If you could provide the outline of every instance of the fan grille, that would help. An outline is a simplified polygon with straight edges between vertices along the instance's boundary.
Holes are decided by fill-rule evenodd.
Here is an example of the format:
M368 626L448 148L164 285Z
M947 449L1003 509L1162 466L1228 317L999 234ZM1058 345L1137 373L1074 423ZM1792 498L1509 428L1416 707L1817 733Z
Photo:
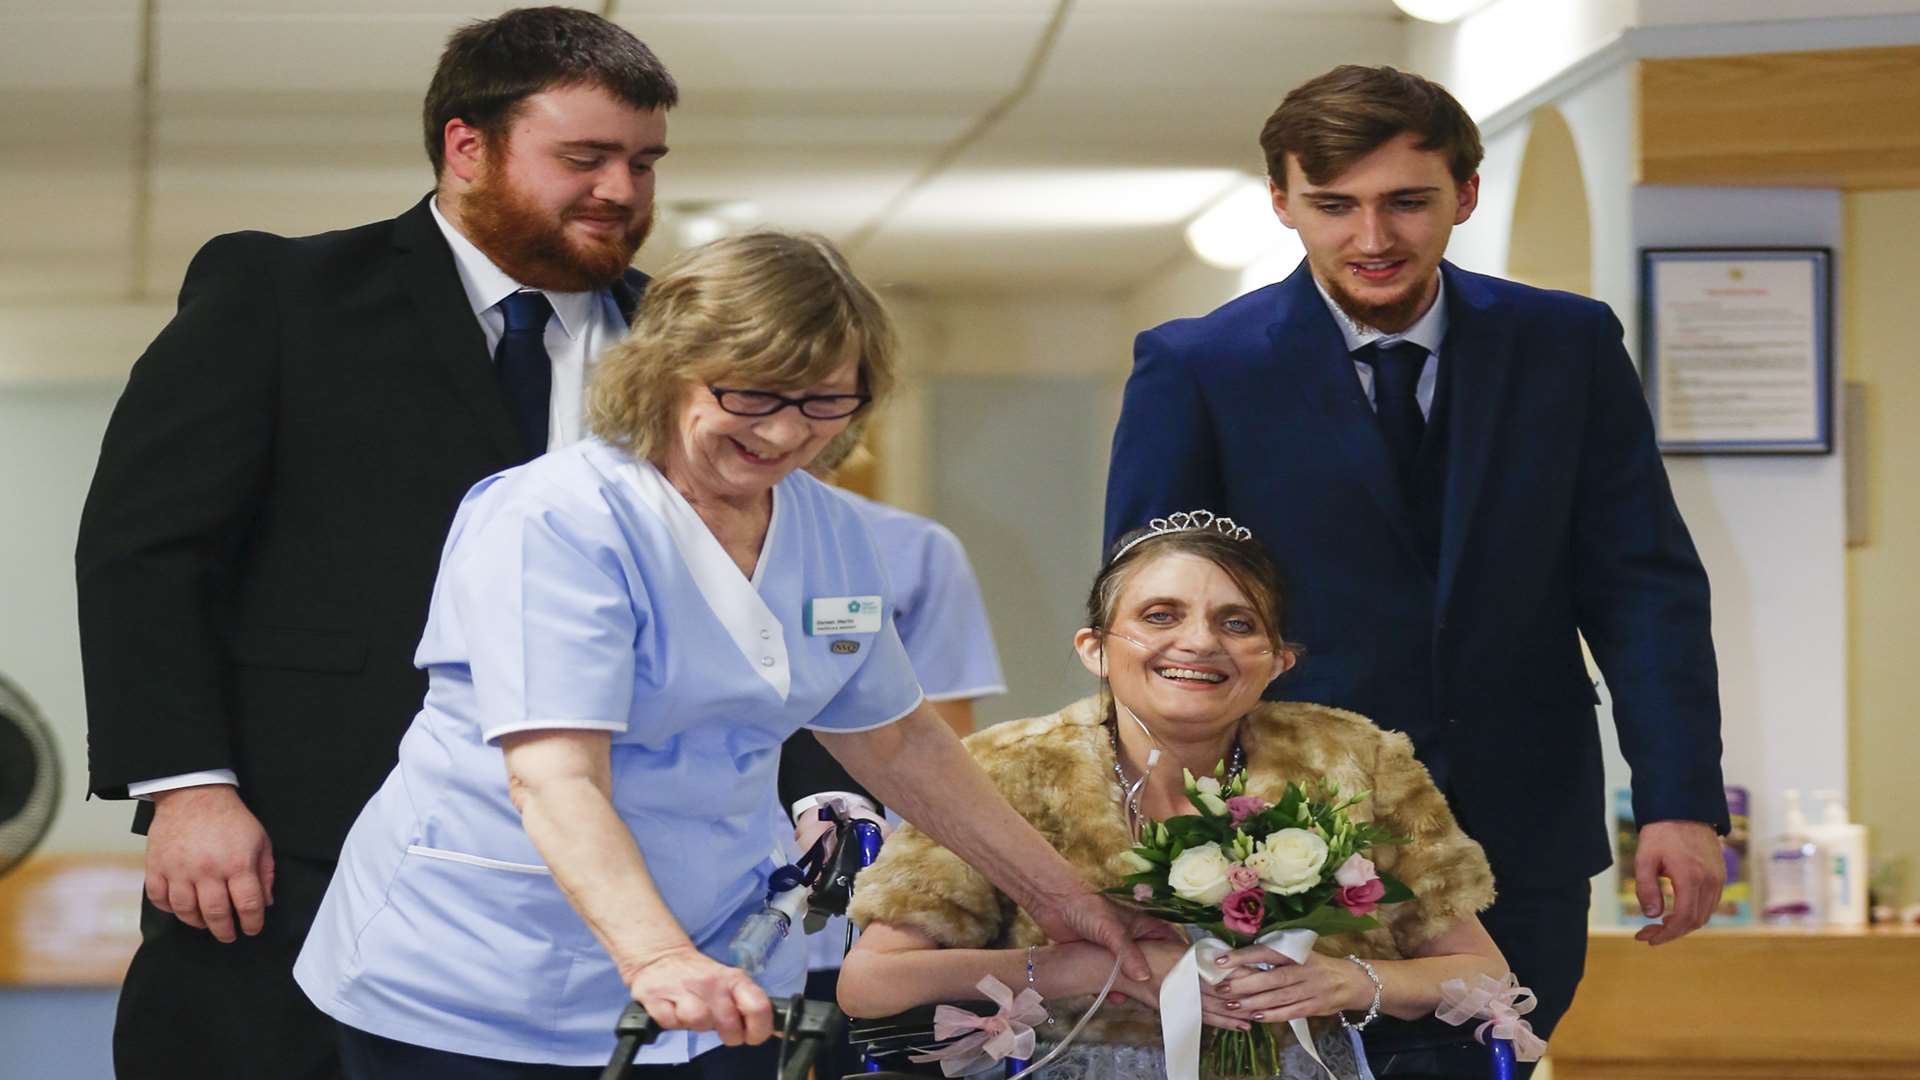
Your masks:
M60 768L52 732L35 706L17 686L0 676L0 875L8 872L39 844L52 824L60 793Z

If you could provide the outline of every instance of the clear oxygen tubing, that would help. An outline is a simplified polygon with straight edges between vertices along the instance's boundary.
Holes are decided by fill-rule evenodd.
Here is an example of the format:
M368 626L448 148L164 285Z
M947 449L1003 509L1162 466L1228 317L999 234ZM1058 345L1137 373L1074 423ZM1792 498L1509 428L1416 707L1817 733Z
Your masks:
M1048 1065L1061 1055L1074 1041L1100 1009L1118 979L1123 962L1117 957L1108 976L1091 1005L1061 1040L1044 1056L1006 1080L1022 1080Z
M1109 974L1087 1010L1047 1054L1006 1079L1019 1080L1031 1076L1051 1063L1069 1048L1103 1006L1117 981L1122 967L1122 960L1116 957ZM1140 718L1115 698L1116 708L1130 719L1152 743L1142 775L1130 785L1123 795L1123 805L1130 806L1159 762L1162 754L1158 739ZM1129 813L1130 823L1134 838L1138 839L1138 821ZM1145 650L1148 646L1124 635L1114 634Z

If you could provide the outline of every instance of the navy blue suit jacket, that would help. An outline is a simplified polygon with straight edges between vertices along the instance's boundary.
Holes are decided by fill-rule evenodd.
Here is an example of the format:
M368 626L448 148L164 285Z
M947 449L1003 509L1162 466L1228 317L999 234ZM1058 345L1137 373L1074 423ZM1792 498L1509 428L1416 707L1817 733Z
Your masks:
M1416 526L1339 330L1304 265L1287 280L1236 299L1203 318L1176 320L1140 334L1113 448L1106 513L1107 540L1168 512L1202 507L1232 516L1271 551L1289 578L1289 637L1306 646L1301 663L1269 695L1348 708L1409 735L1469 833L1484 844L1501 881L1545 885L1593 874L1609 862L1595 693L1582 660L1577 632L1584 634L1607 680L1623 751L1632 768L1636 820L1696 819L1726 829L1715 658L1709 632L1708 581L1674 502L1620 325L1605 304L1443 266L1449 330L1440 352L1449 409L1444 508L1437 576L1422 553Z

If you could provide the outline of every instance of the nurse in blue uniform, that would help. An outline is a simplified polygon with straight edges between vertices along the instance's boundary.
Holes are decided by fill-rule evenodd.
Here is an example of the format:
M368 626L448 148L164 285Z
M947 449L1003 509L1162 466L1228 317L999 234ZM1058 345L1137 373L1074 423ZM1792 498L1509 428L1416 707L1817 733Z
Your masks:
M611 1024L629 994L670 1032L641 1055L641 1077L752 1077L771 1067L769 992L794 993L804 979L804 945L791 938L766 969L764 989L722 959L732 933L763 901L768 876L786 845L774 779L781 741L805 726L870 790L1044 913L1053 936L1101 941L1147 976L1130 936L1150 929L1104 903L999 797L922 695L893 622L894 594L870 533L850 504L799 470L892 383L893 335L881 306L824 240L757 232L687 252L651 285L631 335L600 361L589 405L594 438L481 482L465 498L452 525L417 662L430 672L428 698L401 744L398 765L358 819L294 973L309 998L338 1021L349 1078L585 1076L611 1052Z
M972 704L977 700L1007 692L980 587L958 537L937 521L841 489L841 496L851 502L871 531L896 591L895 625L926 697L962 736L973 732Z

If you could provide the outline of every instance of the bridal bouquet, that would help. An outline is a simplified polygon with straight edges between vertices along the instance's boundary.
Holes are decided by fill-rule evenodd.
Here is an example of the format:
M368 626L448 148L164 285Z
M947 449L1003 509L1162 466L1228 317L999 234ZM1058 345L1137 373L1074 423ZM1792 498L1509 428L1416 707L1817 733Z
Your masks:
M1157 917L1186 926L1200 938L1186 962L1166 979L1185 977L1197 1004L1197 982L1186 970L1213 981L1225 976L1214 964L1197 962L1259 941L1301 960L1317 935L1359 932L1380 926L1373 913L1379 905L1412 899L1408 886L1376 868L1366 853L1378 845L1408 842L1375 823L1350 819L1347 813L1366 793L1343 797L1338 788L1321 780L1308 787L1290 782L1275 804L1246 794L1246 773L1226 774L1223 762L1209 778L1185 773L1185 795L1198 813L1142 823L1140 842L1124 857L1133 871L1108 892ZM1208 1028L1206 1035L1207 1072L1217 1076L1270 1076L1279 1070L1280 1044L1271 1025L1256 1024L1247 1032ZM1177 1068L1175 1019L1163 1005L1171 1073ZM1318 1061L1303 1023L1295 1021L1294 1032Z

